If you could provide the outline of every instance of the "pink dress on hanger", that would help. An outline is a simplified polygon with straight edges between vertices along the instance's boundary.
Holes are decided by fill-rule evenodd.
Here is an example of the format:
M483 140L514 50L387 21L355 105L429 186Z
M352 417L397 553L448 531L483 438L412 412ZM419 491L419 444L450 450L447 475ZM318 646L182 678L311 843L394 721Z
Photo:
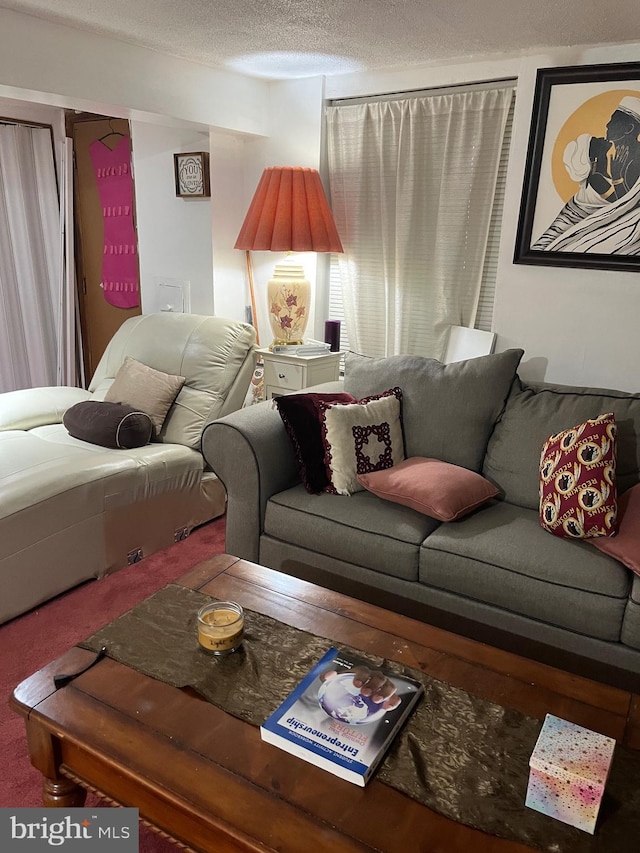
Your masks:
M136 235L133 214L133 181L131 173L131 156L130 137L122 135L113 151L100 140L93 141L88 148L96 179L98 191L103 213L104 233L104 247L101 285L106 301L119 308L131 308L139 306L139 277Z

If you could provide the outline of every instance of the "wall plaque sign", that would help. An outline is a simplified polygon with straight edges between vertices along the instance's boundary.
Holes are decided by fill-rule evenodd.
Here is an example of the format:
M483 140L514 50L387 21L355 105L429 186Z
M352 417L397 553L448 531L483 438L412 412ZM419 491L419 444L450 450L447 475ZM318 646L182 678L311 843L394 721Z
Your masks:
M210 197L209 156L207 152L186 152L174 154L174 164L176 195L181 198Z

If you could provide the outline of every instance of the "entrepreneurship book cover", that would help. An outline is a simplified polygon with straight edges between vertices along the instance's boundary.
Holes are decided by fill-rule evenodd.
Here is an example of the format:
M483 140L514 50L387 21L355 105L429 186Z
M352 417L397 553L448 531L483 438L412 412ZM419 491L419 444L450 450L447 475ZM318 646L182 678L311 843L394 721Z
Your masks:
M421 683L381 667L361 657L356 657L332 647L265 722L260 729L262 739L342 778L360 786L366 785L393 740L424 691Z

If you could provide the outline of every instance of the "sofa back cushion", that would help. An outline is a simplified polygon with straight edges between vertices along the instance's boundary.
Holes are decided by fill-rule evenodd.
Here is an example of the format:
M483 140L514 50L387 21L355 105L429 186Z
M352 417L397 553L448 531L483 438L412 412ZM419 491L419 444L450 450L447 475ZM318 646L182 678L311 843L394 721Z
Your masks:
M393 356L386 358L371 358L353 353L346 354L344 390L359 399L381 393L396 385L403 391L403 422L405 434L405 452L407 457L418 456L437 459L479 472L494 424L503 409L523 353L520 348L445 365L435 359L418 356Z
M617 487L620 494L640 480L640 396L612 390L558 385L547 383L525 382L518 378L515 382L503 413L490 438L482 473L500 488L505 499L512 503L532 509L539 509L539 469L542 446L551 434L558 433L588 419L593 419L606 412L614 412L617 428Z
M239 398L235 408L241 407L255 361L255 329L242 322L212 316L161 312L128 318L120 327L108 344L89 386L96 399L103 400L120 367L128 356L149 367L167 374L185 377L185 382L169 410L157 439L162 442L183 444L199 451L204 424L228 413L227 400L233 395ZM238 389L238 380L245 376Z

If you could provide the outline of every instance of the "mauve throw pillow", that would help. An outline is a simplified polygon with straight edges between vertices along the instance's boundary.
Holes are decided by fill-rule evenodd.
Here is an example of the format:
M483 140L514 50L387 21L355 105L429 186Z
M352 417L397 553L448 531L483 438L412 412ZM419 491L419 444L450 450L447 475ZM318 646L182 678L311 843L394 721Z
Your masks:
M618 499L618 530L615 536L593 538L588 541L601 551L618 560L635 573L640 575L640 484L637 484L623 493Z
M427 516L446 522L457 520L498 495L499 489L479 474L468 469L435 459L420 457L411 457L388 469L357 476L359 483L366 489L379 497L411 508Z
M385 392L353 403L319 403L322 439L325 449L325 461L329 482L325 490L332 493L347 495L363 490L357 475L392 467L405 458L402 422L402 391L398 386Z
M168 412L185 382L185 377L168 374L150 367L127 355L118 370L112 384L105 395L104 401L125 403L148 414L153 422L156 436L160 433Z
M129 449L144 446L150 442L153 432L153 425L149 415L126 404L89 400L77 403L66 410L63 416L63 423L70 435L78 439L105 447L117 449Z
M554 535L567 538L580 539L611 536L616 530L617 503L616 482L616 426L614 414L609 412L550 436L543 445L540 462L540 522L545 529Z
M308 492L315 494L322 492L329 484L324 458L325 452L321 434L321 418L318 403L353 403L356 399L347 393L308 393L282 395L274 399L275 403L294 448L297 470L303 484Z

